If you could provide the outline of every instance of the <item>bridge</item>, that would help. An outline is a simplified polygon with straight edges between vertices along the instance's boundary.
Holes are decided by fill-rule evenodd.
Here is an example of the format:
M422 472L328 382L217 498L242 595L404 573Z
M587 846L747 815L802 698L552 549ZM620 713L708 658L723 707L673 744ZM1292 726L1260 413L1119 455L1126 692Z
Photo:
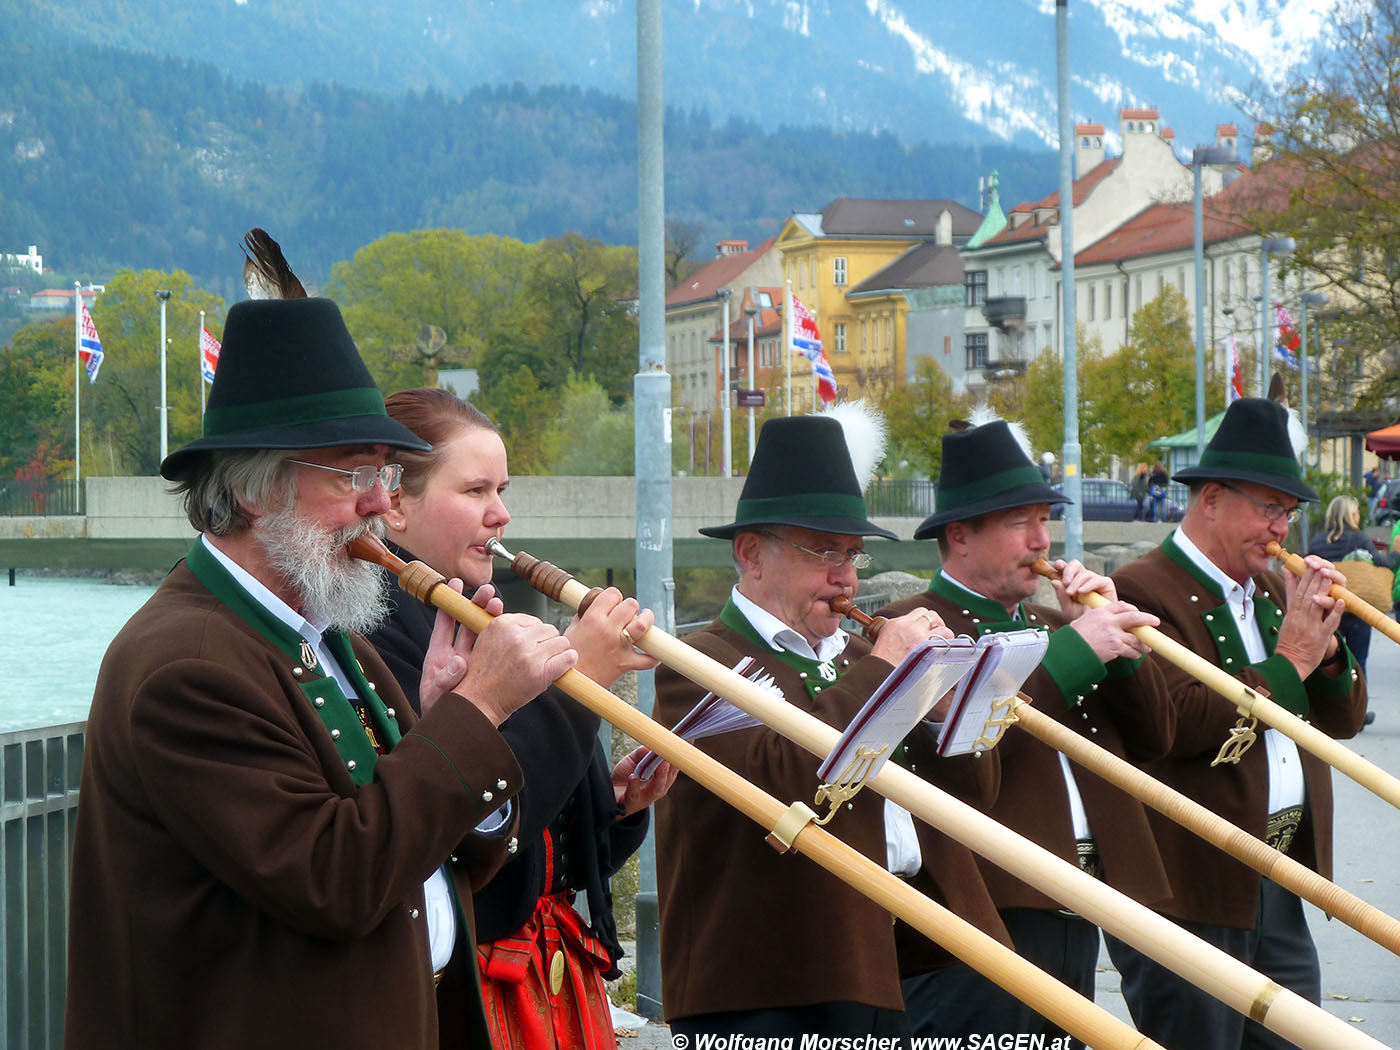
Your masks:
M85 479L81 514L44 513L44 506L29 507L29 513L0 516L0 568L86 570L120 569L166 570L185 554L195 536L167 482L158 477L94 477ZM635 559L635 483L632 477L517 476L511 479L508 502L513 519L506 533L506 545L572 569L631 569ZM677 477L672 481L672 542L676 569L729 567L730 544L698 535L698 527L730 521L743 483L743 478ZM866 495L874 522L909 541L917 524L933 510L934 487L927 481L875 481ZM935 544L870 540L867 545L879 571L898 569L926 574L938 563ZM1084 528L1085 547L1160 540L1169 526L1130 522L1086 522ZM1063 522L1052 521L1051 538L1057 550L1063 547Z

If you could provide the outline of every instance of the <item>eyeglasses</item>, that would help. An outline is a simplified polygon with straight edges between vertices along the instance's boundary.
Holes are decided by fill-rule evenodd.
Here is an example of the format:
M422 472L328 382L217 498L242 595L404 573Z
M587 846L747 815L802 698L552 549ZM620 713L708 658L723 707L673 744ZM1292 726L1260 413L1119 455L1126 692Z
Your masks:
M388 493L398 490L403 471L402 464L393 463L378 467L366 464L347 470L326 465L293 459L289 459L288 462L350 476L352 489L356 492L365 493L372 491L376 483L382 484Z
M812 550L769 531L760 531L760 534L777 541L785 543L807 554L820 559L827 567L836 568L848 562L857 570L866 568L873 564L873 556L861 550L853 550L842 551L832 548L824 548L820 550Z
M1297 521L1301 511L1298 507L1288 508L1278 503L1261 501L1239 488L1225 482L1221 482L1222 486L1242 496L1255 505L1269 522L1275 522L1282 518L1291 524Z

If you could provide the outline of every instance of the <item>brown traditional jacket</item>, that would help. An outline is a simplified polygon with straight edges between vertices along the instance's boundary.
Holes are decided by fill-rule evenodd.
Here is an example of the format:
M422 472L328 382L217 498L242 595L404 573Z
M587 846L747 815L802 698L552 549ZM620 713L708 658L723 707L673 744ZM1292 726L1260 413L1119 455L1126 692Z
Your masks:
M804 856L779 854L765 842L766 831L683 774L656 808L656 848L660 913L663 1003L668 1019L715 1012L850 1001L893 1010L903 1009L890 914ZM787 701L841 729L894 668L869 653L870 644L854 637L832 669L841 679L830 685L814 666L806 672L784 661L752 632L741 633L718 619L685 641L729 668L746 655L773 676ZM697 746L781 801L812 804L820 759L761 725L699 740ZM886 862L882 796L865 789L826 828L881 866ZM705 690L663 666L656 671L656 718L671 727L700 700ZM721 616L748 624L731 603Z
M1286 658L1274 654L1252 666L1221 590L1193 566L1169 536L1160 548L1113 574L1119 596L1160 617L1162 631L1200 656L1222 667L1334 738L1351 738L1362 726L1366 703L1365 681L1349 655L1339 674L1319 669L1302 682ZM1149 773L1253 835L1264 837L1267 817L1269 774L1265 743L1260 738L1236 764L1210 765L1239 715L1232 703L1162 658L1151 656L1165 677L1177 710L1177 732L1170 754L1146 768ZM1150 817L1172 885L1174 896L1157 907L1178 919L1237 928L1254 927L1261 875L1174 823L1152 812ZM1288 855L1330 879L1332 872L1332 790L1328 765L1299 748L1306 785L1306 816ZM1281 579L1274 573L1255 576L1254 612L1267 652L1272 653L1287 600Z
M385 1048L427 1050L438 1046L437 1015L424 918L423 883L450 856L461 921L471 916L471 891L504 859L505 841L468 837L481 821L522 786L518 766L499 734L475 707L449 695L418 722L383 662L363 639L353 638L352 679L360 673L394 713L380 728L401 738L362 785L337 745L364 731L357 725L335 737L318 712L332 706L339 689L254 628L181 563L115 639L104 658L89 719L73 859L65 1046L71 1050ZM467 925L459 925L457 949L469 948Z
M1067 622L1060 610L1024 603L1013 621L1001 605L973 594L938 575L930 590L882 609L881 615L898 616L922 607L935 611L954 632L975 637L984 633L1046 626L1052 633L1045 658L1023 687L1034 707L1117 756L1138 762L1163 755L1170 744L1175 717L1159 670L1140 662L1116 660L1105 666L1074 630L1060 630ZM1072 864L1078 860L1067 789L1058 752L1014 726L979 761L990 765L991 798L979 800L992 818ZM1141 803L1076 764L1073 771L1108 885L1148 905L1166 897L1170 890ZM997 908L1060 909L1061 904L980 856L975 860L986 889ZM917 823L926 868L941 886L953 882L945 869L962 863L957 845ZM911 768L935 783L945 783L948 763L927 749L927 738L915 738L908 746Z

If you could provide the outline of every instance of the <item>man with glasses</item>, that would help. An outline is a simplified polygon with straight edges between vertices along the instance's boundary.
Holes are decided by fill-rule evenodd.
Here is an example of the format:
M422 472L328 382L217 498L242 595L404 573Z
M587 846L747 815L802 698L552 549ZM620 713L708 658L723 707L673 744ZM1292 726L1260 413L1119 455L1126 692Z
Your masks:
M522 789L519 766L496 726L576 661L566 640L531 616L501 616L474 639L441 617L426 661L420 720L373 649L361 636L386 612L385 578L377 567L349 556L347 543L378 530L401 468L385 461L392 449L428 447L390 418L334 304L321 298L243 302L231 308L202 436L162 462L200 537L113 642L102 664L87 729L72 871L65 1046L72 1050L164 1047L363 1048L487 1047L470 925L472 892L512 851L513 797ZM500 612L487 587L476 599Z
M706 1035L769 1038L899 1036L906 1031L889 913L813 863L779 855L748 819L683 775L656 809L663 1004L674 1033L694 1039ZM700 529L703 535L730 540L739 578L718 618L685 641L728 667L749 656L791 703L842 729L909 650L929 638L950 636L937 617L923 611L890 621L874 646L845 632L830 600L857 593L856 569L870 564L863 538L893 535L870 522L841 424L828 416L776 418L764 423L732 523ZM765 726L755 725L696 741L698 746L759 787L785 801L812 799L820 759ZM828 829L881 865L886 862L885 801L873 791L862 791L837 814ZM704 689L664 667L656 671L657 720L673 726L703 697Z
M1174 714L1161 673L1141 660L1145 648L1130 630L1157 622L1155 617L1117 599L1112 581L1077 562L1056 562L1055 607L1029 603L1042 582L1031 567L1050 553L1049 507L1070 501L1044 482L1018 432L1004 420L991 419L944 436L935 512L915 530L915 539L936 539L941 563L927 591L882 610L882 615L907 615L924 608L939 616L952 630L970 636L1032 628L1051 631L1044 660L1021 688L1037 709L1121 758L1140 761L1163 756L1171 742ZM1058 751L1014 728L979 760L996 787L987 795L966 798L1000 823L1141 902L1163 900L1169 889L1141 802L1072 765ZM989 897L996 910L988 934L1007 936L1019 954L1092 1000L1100 934L1095 926L989 861L967 858L964 849L928 825L917 826L923 870L913 877L918 887L946 898L950 908L971 918L979 895ZM901 930L898 934L907 1012L915 1036L1014 1039L1038 1034L1052 1044L1066 1033L968 966L955 961ZM949 779L958 767L939 760L921 737L908 745L909 768L956 793L967 795L967 787ZM1092 610L1073 599L1095 591L1109 603Z
M1300 502L1318 499L1302 478L1285 408L1272 401L1247 397L1233 402L1198 464L1174 475L1191 488L1184 520L1158 549L1114 574L1119 594L1160 618L1162 631L1335 738L1350 738L1362 727L1366 704L1365 681L1337 631L1344 606L1328 594L1344 577L1325 560L1309 555L1302 578L1270 572L1269 541L1284 543ZM1257 738L1236 762L1215 761L1240 720L1233 704L1174 666L1155 656L1177 707L1177 733L1169 755L1146 768L1151 774L1328 879L1332 874L1332 793L1329 767L1276 730L1257 728ZM1155 812L1149 815L1174 892L1157 910L1314 1004L1320 1000L1320 962L1298 897ZM1121 942L1107 938L1133 1018L1141 1032L1172 1050L1224 1050L1291 1045Z

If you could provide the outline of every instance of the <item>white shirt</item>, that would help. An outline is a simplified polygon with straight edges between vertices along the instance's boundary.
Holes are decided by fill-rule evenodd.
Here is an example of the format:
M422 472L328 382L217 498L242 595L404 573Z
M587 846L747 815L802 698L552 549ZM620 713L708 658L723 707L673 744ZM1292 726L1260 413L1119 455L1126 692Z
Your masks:
M295 631L311 645L320 666L340 687L348 698L359 697L349 679L324 642L324 625L312 624L210 542L206 534L200 538L207 549L254 600L277 619ZM424 883L425 905L424 916L429 937L430 965L435 972L444 968L451 957L456 935L456 919L447 878L446 866L442 865ZM497 818L503 809L508 816L509 808L504 806L479 826L478 831L496 830L502 824Z
M1253 610L1254 583L1251 578L1243 585L1228 577L1178 527L1173 534L1174 542L1195 566L1222 589L1232 619L1240 634L1250 664L1262 662L1268 655ZM1291 738L1277 730L1270 728L1263 733L1269 770L1268 813L1273 814L1292 806L1302 806L1305 800L1305 782L1297 745Z
M775 651L787 650L809 659L831 663L843 652L849 640L849 634L839 628L833 635L820 639L816 651L802 635L747 598L734 586L730 599L763 639ZM914 876L923 864L911 813L887 799L884 804L884 818L887 848L887 870L898 875Z

